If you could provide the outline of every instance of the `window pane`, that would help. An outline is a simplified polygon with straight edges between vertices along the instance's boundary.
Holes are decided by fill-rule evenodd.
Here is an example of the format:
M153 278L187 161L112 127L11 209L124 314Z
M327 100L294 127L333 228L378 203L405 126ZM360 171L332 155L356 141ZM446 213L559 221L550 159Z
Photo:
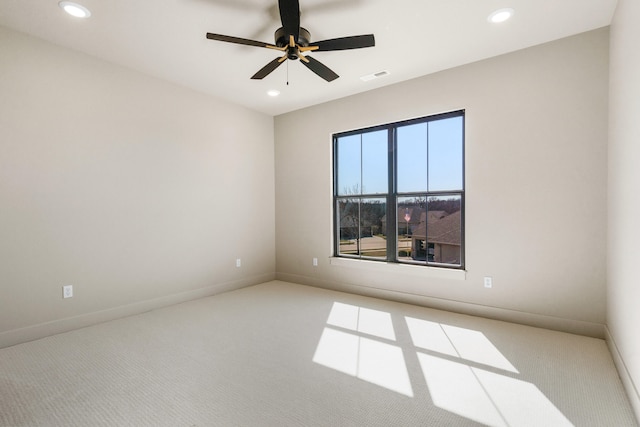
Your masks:
M388 192L388 130L379 131L362 134L362 194L383 194Z
M339 254L359 254L359 249L358 245L359 241L359 200L355 198L353 199L342 199L338 200L338 219L337 217L339 234Z
M338 195L344 195L361 194L361 138L361 134L349 136L338 138L337 145L337 185L336 187Z
M427 190L427 127L427 123L421 123L419 124L399 127L397 131L397 184L399 192L414 192Z
M463 184L463 152L463 128L462 117L453 117L453 118L438 120L429 123L428 131L429 149L429 162L428 166L429 176L429 191L439 191L462 190Z
M386 198L369 198L362 200L360 207L360 232L361 236L360 247L362 256L386 259L387 254L386 249L386 226L383 230L383 222L386 217Z
M461 221L461 197L457 195L431 197L428 198L426 220L426 241L427 261L430 262L455 265L461 265L462 222ZM416 235L416 240L425 238L425 234L422 228Z
M426 259L426 254L420 244L415 241L414 237L415 233L419 233L420 227L424 223L426 216L426 196L421 197L399 197L398 202L397 217L398 221L397 232L397 255L399 261L407 261L411 262L420 261L424 262Z

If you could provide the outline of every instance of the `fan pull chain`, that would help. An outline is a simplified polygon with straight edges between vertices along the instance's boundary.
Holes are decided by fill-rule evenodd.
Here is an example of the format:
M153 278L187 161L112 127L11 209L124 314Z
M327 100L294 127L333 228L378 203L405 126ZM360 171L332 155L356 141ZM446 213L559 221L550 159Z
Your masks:
M289 61L287 61L287 79L286 84L288 87L289 83Z

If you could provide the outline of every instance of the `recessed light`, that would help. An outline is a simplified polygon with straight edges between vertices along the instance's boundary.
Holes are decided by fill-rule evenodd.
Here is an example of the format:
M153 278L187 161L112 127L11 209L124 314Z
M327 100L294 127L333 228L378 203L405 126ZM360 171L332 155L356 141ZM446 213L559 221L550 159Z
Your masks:
M494 23L500 23L505 21L511 18L515 12L513 8L502 8L491 13L487 18L489 22Z
M281 91L275 90L269 90L267 93L268 95L272 97L275 97L279 96L280 92Z
M59 6L67 13L72 16L79 18L87 18L91 16L91 12L85 7L79 4L69 1L60 1Z

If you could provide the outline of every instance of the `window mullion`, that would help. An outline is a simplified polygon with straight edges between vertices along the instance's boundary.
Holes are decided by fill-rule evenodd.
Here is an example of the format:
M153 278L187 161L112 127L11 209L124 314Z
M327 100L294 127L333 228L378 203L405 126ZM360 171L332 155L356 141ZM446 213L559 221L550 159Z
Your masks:
M429 127L431 123L427 122L426 129L426 136L425 134L427 148L426 151L427 180L426 184L425 203L425 241L425 249L427 253L425 261L425 264L429 265L429 243L429 230L430 232L429 222L427 219L429 216L429 194L430 186L429 155Z
M361 243L362 235L362 198L360 197L356 200L358 200L358 212L357 233L356 237L357 247L357 255L362 258L362 241Z
M390 127L388 130L388 175L387 214L386 227L387 231L386 235L387 239L387 261L397 261L397 193L396 150L396 134L395 127Z

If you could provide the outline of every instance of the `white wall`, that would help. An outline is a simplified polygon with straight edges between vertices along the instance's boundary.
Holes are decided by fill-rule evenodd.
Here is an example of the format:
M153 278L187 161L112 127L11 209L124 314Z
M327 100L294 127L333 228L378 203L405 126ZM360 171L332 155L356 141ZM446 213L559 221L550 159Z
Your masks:
M608 255L608 289L607 322L610 346L638 419L640 420L640 281L637 273L640 238L640 120L640 52L637 47L640 36L640 4L635 0L620 0L611 26L610 92L609 171Z
M87 324L223 290L273 279L275 275L273 118L5 29L0 30L0 347ZM75 297L62 300L64 284L74 285ZM242 268L235 268L235 257L242 257Z
M606 199L608 63L608 32L605 28L343 99L276 117L276 222L277 278L351 291L603 337L605 317ZM331 133L443 112L466 108L466 278L461 279L415 267L376 265L358 268L358 263L332 261L332 207ZM493 289L483 288L483 276L493 276ZM319 267L312 267L312 257L319 257Z

